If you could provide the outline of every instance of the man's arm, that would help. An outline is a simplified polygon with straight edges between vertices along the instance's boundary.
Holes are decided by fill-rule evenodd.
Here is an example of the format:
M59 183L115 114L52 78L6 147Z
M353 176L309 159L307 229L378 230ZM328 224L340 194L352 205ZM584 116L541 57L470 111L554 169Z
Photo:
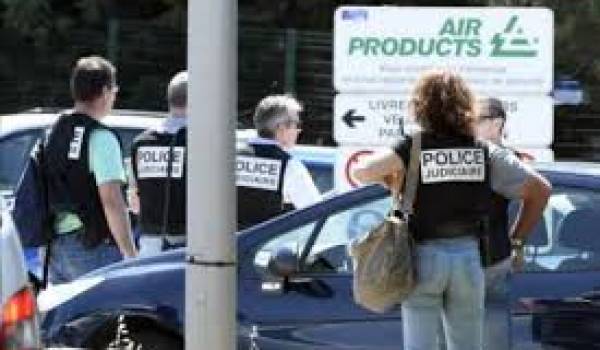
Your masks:
M522 200L522 204L513 224L510 231L510 236L513 240L523 242L532 231L542 214L551 193L551 185L547 180L538 174L528 176L520 191L520 196Z
M136 257L136 250L134 247L130 230L130 224L126 205L121 192L121 183L118 181L110 181L98 186L100 198L110 231L114 238L121 252L124 257Z
M526 164L520 161L512 151L496 147L491 147L492 173L492 187L496 192L509 199L516 199L521 200L521 205L509 232L512 241L513 261L513 268L519 270L524 262L524 256L523 245L529 235L542 215L551 191L551 185L545 178Z
M358 181L365 184L374 183L380 183L384 185L395 193L401 190L401 186L405 171L404 165L402 159L393 151L388 151L388 152L375 156L357 167L351 175Z

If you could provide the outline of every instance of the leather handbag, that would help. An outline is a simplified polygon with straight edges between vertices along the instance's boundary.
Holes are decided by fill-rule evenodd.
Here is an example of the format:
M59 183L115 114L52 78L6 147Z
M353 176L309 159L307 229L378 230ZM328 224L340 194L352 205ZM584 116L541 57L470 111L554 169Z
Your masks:
M418 169L421 145L421 135L417 132L413 137L409 165L406 177L404 192L401 200L393 193L393 206L384 221L361 237L352 241L349 248L353 263L353 296L356 303L373 312L384 313L407 298L414 289L416 282L413 263L414 240L410 232L407 218L412 214L412 209L418 181ZM397 215L399 211L403 215Z

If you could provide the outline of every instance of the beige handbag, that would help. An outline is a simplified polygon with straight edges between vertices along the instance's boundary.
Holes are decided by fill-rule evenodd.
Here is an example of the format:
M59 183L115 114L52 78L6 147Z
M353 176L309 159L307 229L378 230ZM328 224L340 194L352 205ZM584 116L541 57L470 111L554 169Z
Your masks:
M353 294L355 302L373 312L382 313L388 310L408 297L413 290L416 283L413 264L413 252L414 242L409 230L406 218L411 214L417 186L421 141L421 134L416 132L413 136L409 166L406 175L404 194L400 206L398 197L394 195L393 208L383 222L363 236L351 242L350 247L350 254L353 260ZM404 214L404 218L398 217L395 213L398 208Z

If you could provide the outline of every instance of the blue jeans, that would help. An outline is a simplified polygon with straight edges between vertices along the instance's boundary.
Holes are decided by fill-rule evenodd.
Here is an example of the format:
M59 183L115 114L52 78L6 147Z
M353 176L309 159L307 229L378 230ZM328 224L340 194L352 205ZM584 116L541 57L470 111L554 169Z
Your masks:
M484 303L484 277L481 265L477 239L473 237L431 240L416 245L415 257L417 280L417 285L413 293L402 305L402 311L404 343L404 350L423 350L438 349L439 345L438 341L439 321L441 315L446 346L448 350L482 350Z
M97 246L91 249L84 247L80 240L79 235L83 234L82 230L75 233L63 234L57 235L52 244L49 265L49 280L51 284L67 283L95 269L120 261L122 258L120 251L116 245L103 242Z
M510 295L509 291L510 285L510 275L511 263L510 259L507 259L485 269L485 275L486 290L485 299L485 308L484 349L489 350L507 350L511 349L511 328L510 305Z

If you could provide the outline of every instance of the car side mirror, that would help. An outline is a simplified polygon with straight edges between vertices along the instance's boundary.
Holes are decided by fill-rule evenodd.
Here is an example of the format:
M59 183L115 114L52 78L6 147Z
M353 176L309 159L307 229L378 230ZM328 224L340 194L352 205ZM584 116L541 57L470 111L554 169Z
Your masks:
M270 257L267 266L267 270L270 275L277 277L284 278L288 278L299 272L298 264L299 264L297 253L288 248L280 248Z

